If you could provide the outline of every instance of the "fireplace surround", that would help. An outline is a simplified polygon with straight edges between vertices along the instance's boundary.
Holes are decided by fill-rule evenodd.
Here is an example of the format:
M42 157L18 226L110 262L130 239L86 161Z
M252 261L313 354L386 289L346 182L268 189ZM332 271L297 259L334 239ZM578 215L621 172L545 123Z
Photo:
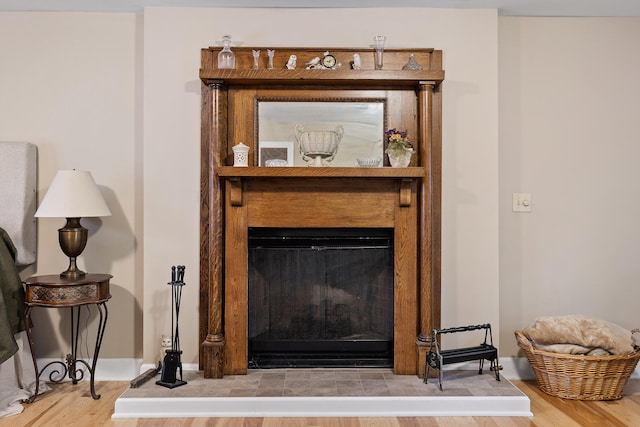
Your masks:
M296 54L300 65L323 55L325 48L276 48L273 69L253 69L252 51L266 48L235 48L236 69L216 69L217 48L202 49L200 76L202 84L200 299L199 334L201 345L198 360L206 378L220 378L226 374L247 374L249 343L249 233L250 229L388 229L393 243L393 311L392 356L394 373L420 375L433 330L440 327L440 250L441 114L442 51L430 49L386 49L384 70L374 70L372 49L330 49L343 67L337 70L285 69L289 56ZM406 130L415 147L412 163L407 168L309 167L258 167L258 105L261 100L312 101L351 101L355 99L382 101L385 106L385 126ZM249 167L233 167L232 146L240 142L250 146ZM353 53L360 53L362 64L359 70L347 69ZM403 70L404 66L412 54L423 70Z

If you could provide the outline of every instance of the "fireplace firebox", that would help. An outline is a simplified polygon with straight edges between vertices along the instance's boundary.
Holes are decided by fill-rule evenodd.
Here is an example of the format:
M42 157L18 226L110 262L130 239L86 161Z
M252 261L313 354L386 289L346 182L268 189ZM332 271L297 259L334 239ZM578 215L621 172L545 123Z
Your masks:
M361 228L349 229L324 229L316 228L294 229L250 228L249 233L248 288L249 300L248 327L248 348L249 368L298 367L393 367L393 230Z

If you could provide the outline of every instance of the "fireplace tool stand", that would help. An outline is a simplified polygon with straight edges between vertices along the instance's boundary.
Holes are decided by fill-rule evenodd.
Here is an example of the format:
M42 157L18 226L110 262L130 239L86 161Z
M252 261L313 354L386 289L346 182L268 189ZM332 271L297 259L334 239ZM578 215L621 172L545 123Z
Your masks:
M182 380L182 371L181 354L179 338L179 322L178 322L181 298L182 288L185 284L183 280L184 278L185 266L172 266L171 282L167 283L172 287L172 349L166 350L162 367L161 379L155 383L168 388L173 388L187 384L187 382ZM178 369L180 373L180 379L177 378Z

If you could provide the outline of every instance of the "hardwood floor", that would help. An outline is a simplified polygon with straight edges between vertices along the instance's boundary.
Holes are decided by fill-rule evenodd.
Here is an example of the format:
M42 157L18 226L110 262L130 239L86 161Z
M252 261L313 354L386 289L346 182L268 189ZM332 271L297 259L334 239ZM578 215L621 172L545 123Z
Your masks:
M640 379L630 380L624 398L618 401L602 402L570 401L549 396L539 390L534 381L511 381L529 396L534 417L401 417L375 418L182 418L160 419L129 419L111 420L115 400L129 386L129 382L96 382L96 391L102 395L100 400L91 399L87 386L65 383L52 386L53 390L41 396L32 404L26 405L23 413L0 420L0 426L75 426L150 427L162 426L183 427L207 426L212 427L422 427L443 426L519 427L524 426L549 427L623 427L640 426Z

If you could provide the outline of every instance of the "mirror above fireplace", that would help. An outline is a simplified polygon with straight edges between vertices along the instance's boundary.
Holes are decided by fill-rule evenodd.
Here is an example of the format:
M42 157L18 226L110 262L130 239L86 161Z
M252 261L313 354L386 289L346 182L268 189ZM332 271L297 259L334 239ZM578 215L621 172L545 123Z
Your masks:
M266 99L259 99L257 108L258 116L258 138L257 147L260 166L264 166L267 156L263 154L264 150L271 150L275 147L293 145L292 154L293 159L287 159L292 166L306 166L307 162L302 157L295 135L295 126L299 124L310 130L321 131L332 130L337 126L343 126L344 133L338 147L337 153L330 166L357 167L357 158L383 158L383 135L385 128L385 99L361 100L342 99L338 100L306 100L286 101Z

